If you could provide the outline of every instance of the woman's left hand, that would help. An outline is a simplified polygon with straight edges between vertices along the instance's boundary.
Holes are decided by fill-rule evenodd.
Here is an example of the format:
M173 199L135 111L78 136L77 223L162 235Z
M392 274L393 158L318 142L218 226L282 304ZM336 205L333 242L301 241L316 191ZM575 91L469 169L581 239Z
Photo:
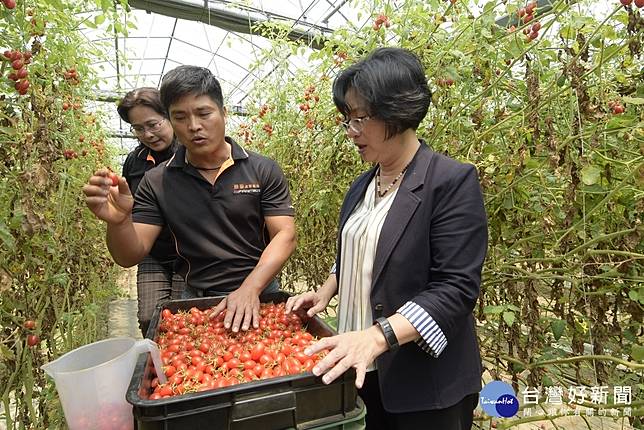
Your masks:
M362 388L367 368L377 357L388 349L385 338L380 328L375 325L367 329L360 331L353 331L330 337L323 338L314 344L306 348L305 354L312 355L326 349L330 352L319 362L315 366L312 371L317 376L326 373L322 379L325 384L329 384L351 367L356 368L356 377L355 384L357 388Z

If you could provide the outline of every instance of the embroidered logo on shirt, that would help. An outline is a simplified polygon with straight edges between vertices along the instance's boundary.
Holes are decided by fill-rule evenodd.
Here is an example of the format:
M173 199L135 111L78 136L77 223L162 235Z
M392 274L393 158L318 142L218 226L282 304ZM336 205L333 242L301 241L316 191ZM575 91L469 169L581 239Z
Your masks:
M261 192L261 188L259 183L244 183L242 184L233 184L233 194L253 194Z

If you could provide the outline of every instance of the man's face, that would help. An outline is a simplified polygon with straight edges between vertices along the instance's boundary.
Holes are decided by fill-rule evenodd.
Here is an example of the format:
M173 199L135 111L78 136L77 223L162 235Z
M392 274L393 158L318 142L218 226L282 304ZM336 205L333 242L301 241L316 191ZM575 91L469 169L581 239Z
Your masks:
M182 97L172 104L169 109L170 120L176 136L180 143L184 145L193 157L208 156L218 149L220 145L225 145L225 112L207 95L199 95L189 94Z

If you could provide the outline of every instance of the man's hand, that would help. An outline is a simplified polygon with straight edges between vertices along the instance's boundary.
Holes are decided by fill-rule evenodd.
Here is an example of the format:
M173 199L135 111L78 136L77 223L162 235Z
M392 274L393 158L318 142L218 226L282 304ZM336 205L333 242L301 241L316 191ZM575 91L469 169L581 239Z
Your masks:
M115 175L106 169L100 169L89 179L88 183L83 187L83 191L88 208L94 213L96 217L110 224L119 224L128 219L131 213L133 205L133 198L127 183L123 177L118 177L118 186L113 185L110 175Z
M260 306L259 293L249 287L242 286L224 298L214 309L211 314L211 318L215 317L226 308L224 320L224 328L230 329L234 332L238 332L240 328L245 331L249 329L252 323L253 328L258 328L260 317L259 310Z

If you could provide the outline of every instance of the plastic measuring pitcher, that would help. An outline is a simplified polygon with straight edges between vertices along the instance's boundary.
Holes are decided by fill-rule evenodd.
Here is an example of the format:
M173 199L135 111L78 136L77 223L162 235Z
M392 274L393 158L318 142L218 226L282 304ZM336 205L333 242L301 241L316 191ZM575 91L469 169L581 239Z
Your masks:
M64 414L70 430L131 430L134 426L132 407L126 400L126 393L139 353L150 352L160 382L165 382L165 376L161 367L161 360L157 344L149 339L137 340L130 338L111 338L80 347L40 367L53 378L63 407Z

